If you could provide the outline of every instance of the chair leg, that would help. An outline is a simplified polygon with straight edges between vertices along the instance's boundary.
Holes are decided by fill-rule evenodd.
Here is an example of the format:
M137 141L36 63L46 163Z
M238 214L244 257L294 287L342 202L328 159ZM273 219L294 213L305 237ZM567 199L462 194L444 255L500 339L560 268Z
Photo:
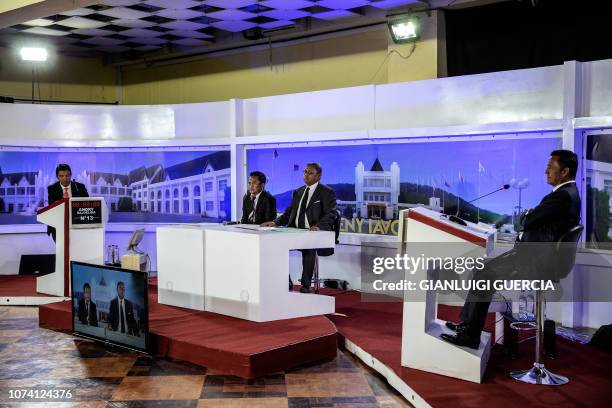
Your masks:
M543 291L536 291L535 308L536 306L536 344L535 361L532 368L527 370L514 371L509 374L516 380L531 384L550 385L563 385L569 383L569 378L555 374L546 369L541 361L542 339L544 318L543 313Z
M319 280L319 259L318 254L315 253L315 265L313 273L314 286L316 295L317 294L319 294L319 287L320 289Z

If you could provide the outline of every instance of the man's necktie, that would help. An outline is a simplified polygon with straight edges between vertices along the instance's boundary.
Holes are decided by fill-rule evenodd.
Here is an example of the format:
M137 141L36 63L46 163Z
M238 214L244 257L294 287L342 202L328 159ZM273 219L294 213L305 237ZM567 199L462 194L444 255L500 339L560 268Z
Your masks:
M300 210L298 216L298 228L305 228L305 216L308 199L309 190L308 186L305 190L302 200L301 199Z
M123 310L123 306L122 302L118 302L120 303L119 313L120 311L120 329L121 333L125 333L125 326Z
M251 195L251 212L249 216L249 223L254 223L255 213L255 204L256 196Z
M68 187L64 187L63 198L69 198Z
M86 310L87 317L86 319L88 325L90 321L89 308L89 304L87 301L86 306Z

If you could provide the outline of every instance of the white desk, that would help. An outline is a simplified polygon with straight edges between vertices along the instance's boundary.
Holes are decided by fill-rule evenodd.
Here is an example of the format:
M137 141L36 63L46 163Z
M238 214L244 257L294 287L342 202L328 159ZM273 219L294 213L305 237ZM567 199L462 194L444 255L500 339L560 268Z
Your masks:
M158 296L159 303L213 312L259 322L333 313L335 309L334 297L312 294L305 294L288 291L289 262L289 250L334 247L334 233L329 231L261 230L252 230L234 226L208 225L204 226L182 226L158 227L157 233Z

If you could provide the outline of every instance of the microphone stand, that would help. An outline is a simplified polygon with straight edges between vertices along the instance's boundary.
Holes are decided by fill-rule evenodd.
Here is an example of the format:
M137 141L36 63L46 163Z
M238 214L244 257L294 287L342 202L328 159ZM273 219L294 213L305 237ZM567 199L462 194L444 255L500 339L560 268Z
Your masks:
M449 216L449 220L464 226L468 224L464 220L459 217L460 209L459 203L457 206L457 210L455 215L451 215ZM476 198L466 203L466 205L470 204L483 198L502 190L506 190L509 189L510 185L506 184L501 187L495 190L483 195Z

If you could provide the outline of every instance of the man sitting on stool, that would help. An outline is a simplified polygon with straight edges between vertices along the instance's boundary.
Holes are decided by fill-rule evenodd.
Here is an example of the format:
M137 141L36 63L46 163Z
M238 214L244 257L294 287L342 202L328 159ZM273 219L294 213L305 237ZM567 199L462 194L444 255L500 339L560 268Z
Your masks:
M286 209L283 214L273 221L261 224L264 226L285 226L294 227L316 231L321 230L332 231L336 215L336 195L331 188L319 182L322 174L322 167L316 163L308 163L303 174L305 185L294 191L291 204ZM310 287L315 264L316 249L302 249L302 264L303 268L301 282L302 286L299 292L310 293Z
M473 280L510 279L511 274L517 272L524 275L532 271L541 273L546 261L546 252L542 253L543 246L535 248L534 242L554 244L567 230L579 224L581 203L575 181L578 164L577 154L567 150L556 150L551 153L545 173L549 184L554 187L552 192L544 197L538 206L526 213L522 221L523 228L513 249L486 263L484 268L476 273ZM481 334L494 290L484 291L470 290L461 313L462 322L457 324L448 321L445 325L458 334L456 335L440 334L441 339L457 345L478 349ZM533 268L525 265L539 263L539 267ZM538 279L542 277L528 276L523 279ZM533 252L534 247L539 253Z
M263 172L255 171L249 174L249 192L243 198L242 217L241 224L261 224L265 222L273 221L277 217L276 204L276 199L268 192L264 190L267 179Z

